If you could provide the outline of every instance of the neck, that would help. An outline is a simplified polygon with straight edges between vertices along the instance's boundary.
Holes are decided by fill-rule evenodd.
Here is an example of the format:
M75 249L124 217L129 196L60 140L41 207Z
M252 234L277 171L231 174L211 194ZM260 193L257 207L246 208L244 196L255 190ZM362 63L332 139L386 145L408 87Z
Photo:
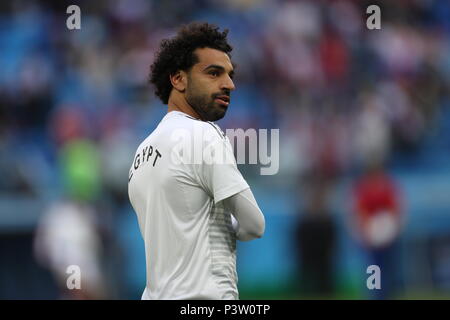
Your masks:
M198 113L187 103L185 99L178 99L175 97L171 96L168 101L168 112L175 111L179 111L191 116L197 119L202 120Z

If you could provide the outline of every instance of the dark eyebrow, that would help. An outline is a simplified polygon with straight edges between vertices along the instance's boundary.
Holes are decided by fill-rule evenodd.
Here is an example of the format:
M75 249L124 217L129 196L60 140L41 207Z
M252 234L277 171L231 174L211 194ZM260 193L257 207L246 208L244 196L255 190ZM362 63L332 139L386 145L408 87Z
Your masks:
M224 71L225 69L225 68L219 65L213 65L215 64L211 65L210 65L205 68L204 71L208 69L214 68L219 69Z
M225 71L225 68L223 66L217 65L212 64L212 65L207 66L204 70L205 71L209 69L218 69L222 71ZM234 74L234 69L232 69L229 73L230 76L233 76ZM234 68L234 63L233 66Z

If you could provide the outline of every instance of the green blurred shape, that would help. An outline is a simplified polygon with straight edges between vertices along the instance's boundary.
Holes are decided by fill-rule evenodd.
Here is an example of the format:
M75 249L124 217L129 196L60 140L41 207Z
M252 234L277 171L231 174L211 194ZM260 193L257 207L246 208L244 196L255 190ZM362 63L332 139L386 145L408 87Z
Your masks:
M62 173L62 177L64 184L64 193L74 200L85 201L92 201L96 199L100 192L101 185L100 162L100 155L95 144L92 141L84 139L76 139L65 144L60 151L60 162Z

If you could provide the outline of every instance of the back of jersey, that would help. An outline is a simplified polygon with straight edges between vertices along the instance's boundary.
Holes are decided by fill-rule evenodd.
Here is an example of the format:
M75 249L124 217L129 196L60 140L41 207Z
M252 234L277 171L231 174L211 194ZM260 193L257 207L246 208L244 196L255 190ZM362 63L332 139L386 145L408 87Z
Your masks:
M166 115L152 134L145 139L138 148L130 171L129 188L129 197L137 215L141 232L145 243L147 270L147 284L142 299L237 299L237 279L235 262L236 256L235 235L231 228L230 215L217 202L231 193L235 193L249 187L237 169L228 172L228 179L202 166L202 156L207 144L213 146L223 144L223 137L212 124L193 119L180 112L173 111ZM206 131L211 135L212 139L205 139L197 134ZM220 170L225 176L227 170ZM220 179L220 183L214 181Z

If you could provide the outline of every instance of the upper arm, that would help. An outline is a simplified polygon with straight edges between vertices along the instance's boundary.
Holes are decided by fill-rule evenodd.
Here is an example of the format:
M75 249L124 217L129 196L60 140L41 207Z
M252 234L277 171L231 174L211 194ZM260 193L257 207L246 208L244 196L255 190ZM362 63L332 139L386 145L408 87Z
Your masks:
M201 163L194 165L195 174L200 184L213 198L215 203L217 203L250 187L249 186L238 169L231 146L227 139L217 133L216 129L212 127L206 130L206 136L211 137L208 139L204 137L201 151L202 155L197 158L201 158Z

